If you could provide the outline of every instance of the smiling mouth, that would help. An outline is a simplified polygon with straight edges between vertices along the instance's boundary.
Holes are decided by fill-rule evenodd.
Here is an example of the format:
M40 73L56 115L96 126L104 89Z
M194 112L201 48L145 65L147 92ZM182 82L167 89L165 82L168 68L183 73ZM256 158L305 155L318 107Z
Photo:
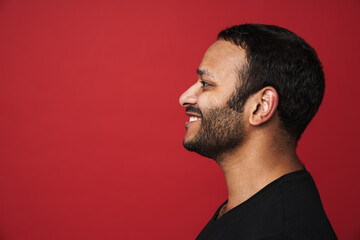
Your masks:
M185 125L192 123L201 121L202 119L202 115L200 109L198 109L194 107L191 106L186 108L186 112L185 113L189 118L188 122L185 123Z
M199 121L201 121L202 118L199 116L198 116L191 114L187 113L186 115L190 116L189 117L189 118L188 122L185 123L186 125L192 123Z
M196 121L201 120L201 118L196 116L190 116L188 123L189 122L195 122Z

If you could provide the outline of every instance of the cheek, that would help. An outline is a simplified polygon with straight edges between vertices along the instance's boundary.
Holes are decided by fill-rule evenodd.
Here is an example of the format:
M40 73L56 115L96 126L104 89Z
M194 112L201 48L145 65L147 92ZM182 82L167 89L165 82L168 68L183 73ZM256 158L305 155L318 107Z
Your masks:
M200 109L203 109L216 107L221 106L223 101L220 96L212 92L203 92L202 94L198 96L198 100L197 103Z

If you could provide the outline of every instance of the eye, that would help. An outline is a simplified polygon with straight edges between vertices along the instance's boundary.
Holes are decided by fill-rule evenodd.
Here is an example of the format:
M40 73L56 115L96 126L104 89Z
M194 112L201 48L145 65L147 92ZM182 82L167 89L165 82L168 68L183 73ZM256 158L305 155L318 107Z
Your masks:
M203 88L206 87L207 87L212 85L204 81L200 81L201 84Z

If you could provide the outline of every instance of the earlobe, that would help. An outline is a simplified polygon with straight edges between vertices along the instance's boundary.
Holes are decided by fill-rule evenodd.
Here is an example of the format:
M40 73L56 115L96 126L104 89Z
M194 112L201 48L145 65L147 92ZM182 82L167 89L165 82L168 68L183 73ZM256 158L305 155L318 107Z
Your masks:
M268 121L273 116L276 111L278 103L279 98L276 90L272 87L265 87L255 94L254 93L253 105L256 106L252 108L255 109L252 111L250 116L249 121L251 125L256 126L260 125Z

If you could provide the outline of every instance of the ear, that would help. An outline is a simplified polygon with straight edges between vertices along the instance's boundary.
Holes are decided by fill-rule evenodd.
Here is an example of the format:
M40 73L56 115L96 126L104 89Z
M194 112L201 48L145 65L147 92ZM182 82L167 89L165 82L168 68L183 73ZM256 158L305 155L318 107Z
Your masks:
M249 123L254 126L257 126L262 124L268 121L274 114L276 110L278 105L279 97L277 91L272 87L265 87L253 95L250 108L251 112L250 113Z

